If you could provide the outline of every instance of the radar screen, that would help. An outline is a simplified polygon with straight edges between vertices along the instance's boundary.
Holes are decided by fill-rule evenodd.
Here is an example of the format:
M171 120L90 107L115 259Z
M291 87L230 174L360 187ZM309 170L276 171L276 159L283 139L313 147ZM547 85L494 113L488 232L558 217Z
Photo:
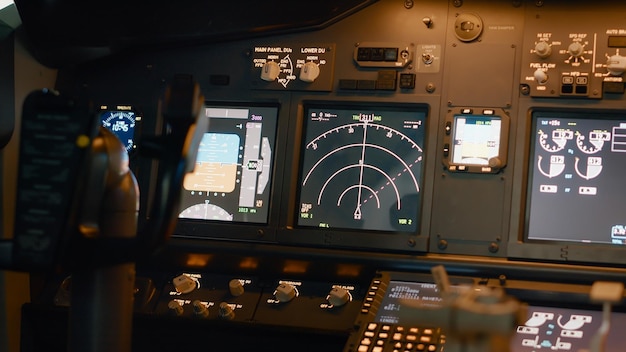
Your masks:
M313 227L402 232L416 232L419 226L424 155L425 121L428 109L422 105L386 107L365 105L341 106L320 103L304 105L304 131L299 182L299 209L297 225L304 227Z
M130 155L136 148L136 135L138 130L138 126L142 118L131 105L115 105L111 106L105 105L100 106L99 118L102 125L103 126L113 132L123 144Z
M179 218L250 223L268 223L270 189L272 178L274 149L277 124L278 106L252 105L248 106L230 105L228 106L204 106L205 115L209 120L209 130L204 134L199 146L194 172L185 176Z
M532 135L527 196L526 231L528 240L541 240L564 241L587 243L626 244L626 187L624 187L624 175L626 175L626 116L607 113L532 112Z
M482 109L478 111L468 108L463 108L449 113L446 123L444 153L444 162L450 171L456 172L495 173L506 166L507 160L508 139L509 117L500 109Z

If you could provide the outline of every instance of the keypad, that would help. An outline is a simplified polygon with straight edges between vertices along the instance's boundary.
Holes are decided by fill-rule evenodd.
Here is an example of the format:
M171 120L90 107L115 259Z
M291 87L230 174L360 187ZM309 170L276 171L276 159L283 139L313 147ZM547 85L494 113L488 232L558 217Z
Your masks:
M445 341L445 337L440 328L416 327L409 327L390 324L385 324L370 322L366 327L356 352L442 352Z

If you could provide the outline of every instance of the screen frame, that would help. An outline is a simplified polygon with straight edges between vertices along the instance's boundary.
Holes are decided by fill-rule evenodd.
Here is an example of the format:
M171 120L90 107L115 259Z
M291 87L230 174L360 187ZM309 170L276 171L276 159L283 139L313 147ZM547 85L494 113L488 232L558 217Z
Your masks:
M285 138L287 106L279 101L273 100L239 100L235 101L223 100L206 100L202 108L209 107L247 108L251 107L276 108L276 118L274 150L274 156L271 162L272 166L272 178L266 187L270 187L267 222L263 223L255 222L226 221L182 218L177 218L177 224L171 238L188 239L213 240L218 239L260 242L274 242L279 221L279 215L283 176L282 170L284 162ZM211 131L211 124L210 119L207 133Z
M626 110L620 109L599 109L587 108L583 109L546 107L531 107L526 111L525 128L525 137L522 141L523 145L523 154L518 158L521 162L519 189L520 212L519 217L512 218L507 251L509 258L513 260L537 260L545 262L592 265L603 266L607 264L621 266L626 265L626 257L624 253L626 247L612 244L600 243L586 243L567 241L528 239L528 218L530 203L529 187L531 181L530 177L533 153L535 139L531 134L535 134L533 120L535 114L547 114L576 115L579 119L583 116L593 119L593 116L610 116L617 120L622 119L626 121Z
M297 119L294 119L294 125L291 133L295 139L290 143L294 150L289 169L290 173L289 178L288 191L283 193L290 195L283 204L285 209L282 216L281 225L277 235L278 242L282 244L327 247L361 250L374 249L391 251L428 252L428 232L424 230L428 219L423 215L428 213L424 205L427 201L426 193L432 190L425 191L425 185L429 184L427 164L429 143L433 137L430 128L430 115L432 108L428 103L411 103L380 101L363 101L353 100L345 101L304 99L297 104ZM415 232L406 232L314 227L306 227L298 225L300 191L299 186L302 151L305 135L305 114L308 107L322 106L331 109L358 109L369 108L382 110L387 109L405 111L415 110L423 114L424 139L421 178L420 205L418 209L419 224Z

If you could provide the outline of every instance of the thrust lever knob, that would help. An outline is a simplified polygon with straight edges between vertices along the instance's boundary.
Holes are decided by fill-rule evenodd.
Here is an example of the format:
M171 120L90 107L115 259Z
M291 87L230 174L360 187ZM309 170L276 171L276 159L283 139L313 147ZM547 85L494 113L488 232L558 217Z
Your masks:
M290 301L297 296L297 292L296 288L292 285L291 284L281 283L276 289L274 293L275 299L279 301L280 302L288 302Z
M333 306L338 307L338 306L342 306L349 302L351 298L349 291L344 288L340 287L334 287L329 293L327 297L327 301Z
M244 289L243 285L239 279L231 279L229 283L229 289L230 293L232 296L237 297L243 294L244 293Z

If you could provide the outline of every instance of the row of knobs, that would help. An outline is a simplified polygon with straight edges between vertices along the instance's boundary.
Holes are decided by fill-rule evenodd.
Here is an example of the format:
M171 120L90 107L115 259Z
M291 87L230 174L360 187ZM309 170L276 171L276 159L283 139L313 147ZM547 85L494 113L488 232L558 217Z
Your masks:
M329 305L333 307L339 307L348 303L352 298L350 292L346 289L338 286L332 288L326 298ZM275 299L280 303L290 302L300 294L294 285L287 283L282 283L278 285L273 294ZM180 275L172 280L177 291L184 294L189 293L197 288L197 282L186 275ZM227 302L222 302L219 306L218 317L225 319L233 319L235 315L233 308ZM244 287L240 280L236 279L232 279L229 283L229 292L234 297L241 296L244 292ZM209 313L208 309L205 304L198 300L194 300L192 304L194 315L200 317L208 317ZM168 308L171 314L178 316L184 314L184 309L178 300L171 300L168 304Z
M312 62L306 62L300 70L299 79L304 82L311 83L319 76L320 72L320 68L316 63ZM279 76L281 72L281 69L278 63L274 61L267 61L263 66L261 72L261 79L270 82L276 80Z

